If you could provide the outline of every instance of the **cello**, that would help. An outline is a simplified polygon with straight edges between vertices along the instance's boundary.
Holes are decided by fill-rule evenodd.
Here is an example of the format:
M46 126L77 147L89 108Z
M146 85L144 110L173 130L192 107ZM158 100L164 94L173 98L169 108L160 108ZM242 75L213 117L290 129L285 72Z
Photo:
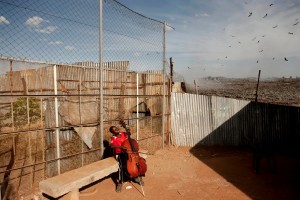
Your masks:
M121 126L125 129L128 136L128 138L127 139L123 141L122 145L123 149L126 149L125 152L127 154L126 158L127 158L126 164L127 170L128 173L130 178L134 178L142 176L144 176L147 170L147 167L146 162L144 158L140 157L138 151L139 151L139 147L137 141L131 138L131 134L129 129L127 128L126 124L122 118L120 121Z

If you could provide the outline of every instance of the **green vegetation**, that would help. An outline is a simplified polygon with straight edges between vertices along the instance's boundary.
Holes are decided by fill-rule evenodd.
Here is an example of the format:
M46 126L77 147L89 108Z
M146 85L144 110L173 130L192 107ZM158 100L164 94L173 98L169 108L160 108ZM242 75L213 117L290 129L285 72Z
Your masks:
M14 122L14 126L18 128L23 126L27 124L28 123L27 108L27 98L25 97L19 97L13 104L13 110ZM29 123L34 123L38 121L41 117L40 103L38 99L34 98L28 98L29 116ZM10 112L6 114L6 117L9 118L11 117L11 112Z

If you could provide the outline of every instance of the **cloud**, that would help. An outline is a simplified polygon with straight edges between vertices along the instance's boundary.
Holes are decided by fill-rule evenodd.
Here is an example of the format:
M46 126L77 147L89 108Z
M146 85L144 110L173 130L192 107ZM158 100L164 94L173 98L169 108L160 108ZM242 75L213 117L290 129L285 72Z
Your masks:
M44 20L40 17L36 16L30 18L24 23L27 25L32 27L36 27L40 25Z
M51 45L59 45L64 43L61 41L52 41L48 43Z
M64 50L70 51L75 50L75 47L73 46L68 45L64 47L66 49Z
M201 13L200 16L203 17L209 17L210 15L206 13Z
M49 34L55 31L57 28L56 26L48 26L44 28L39 28L35 29L36 32L45 33Z
M11 23L4 17L4 16L0 16L0 24L4 24L7 25Z
M50 25L46 25L50 23L48 20L44 20L44 19L38 16L33 16L35 17L28 18L25 23L28 26L34 28L34 31L41 33L51 34L57 30L57 26Z

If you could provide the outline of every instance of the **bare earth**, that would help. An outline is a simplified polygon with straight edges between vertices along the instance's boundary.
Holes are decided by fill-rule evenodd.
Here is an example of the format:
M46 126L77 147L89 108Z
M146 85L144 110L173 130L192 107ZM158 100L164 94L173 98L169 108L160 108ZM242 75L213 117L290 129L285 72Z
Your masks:
M80 200L100 200L104 199L108 200L151 199L218 199L231 200L236 199L240 200L247 199L259 199L263 200L270 199L300 199L300 163L299 159L294 158L281 155L276 156L278 172L274 174L270 171L266 160L262 160L260 170L260 174L256 174L252 167L252 156L249 150L224 147L205 147L198 148L176 147L171 146L157 152L153 155L149 155L147 159L148 170L144 178L145 186L143 187L145 196L143 196L141 187L135 183L126 182L121 193L116 193L113 181L109 177L81 190L80 196ZM127 189L129 185L131 188Z

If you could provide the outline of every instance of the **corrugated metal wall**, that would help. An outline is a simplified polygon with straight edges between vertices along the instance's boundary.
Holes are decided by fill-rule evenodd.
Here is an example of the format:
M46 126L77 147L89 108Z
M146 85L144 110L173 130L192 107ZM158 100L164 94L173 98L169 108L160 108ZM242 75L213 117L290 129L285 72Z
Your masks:
M172 103L171 107L172 123L172 140L173 144L181 146L194 146L199 144L204 145L232 145L237 146L252 143L276 145L280 147L293 146L297 146L296 141L300 140L300 107L295 107L256 103L249 101L239 100L222 97L207 96L182 93L172 93Z

